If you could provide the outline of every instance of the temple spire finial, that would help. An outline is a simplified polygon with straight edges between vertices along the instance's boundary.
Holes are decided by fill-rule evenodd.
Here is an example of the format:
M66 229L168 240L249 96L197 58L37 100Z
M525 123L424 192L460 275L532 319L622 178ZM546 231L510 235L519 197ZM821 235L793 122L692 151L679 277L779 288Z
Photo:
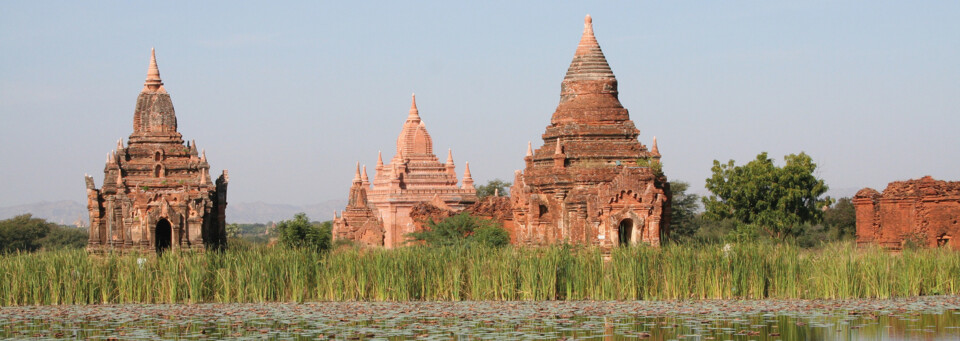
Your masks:
M415 93L413 93L412 96L412 100L411 107L409 111L409 114L408 119L412 119L414 118L419 119L419 115L418 110L416 103Z
M356 167L356 171L355 176L353 180L354 183L357 183L362 181L361 179L360 166L359 162L357 162Z
M150 63L148 69L148 74L145 82L143 91L145 92L149 91L154 92L166 92L163 87L163 83L160 77L155 55L155 49L151 47L151 58Z
M656 136L653 136L652 147L651 152L657 154L659 154L657 140Z
M465 189L474 189L474 181L472 178L472 176L469 165L469 162L465 162L465 170L463 180L463 184L462 188Z
M532 144L529 140L528 142L528 147L527 149L526 156L533 156L532 145Z
M384 165L382 157L382 151L378 151L377 169L381 169L383 166Z
M563 153L562 144L561 146L561 141L558 137L555 152L556 155L559 155Z
M449 148L448 150L448 154L446 162L448 165L452 165L453 164L452 149L453 148Z
M364 186L368 186L369 182L369 179L367 173L366 165L362 165L361 181Z

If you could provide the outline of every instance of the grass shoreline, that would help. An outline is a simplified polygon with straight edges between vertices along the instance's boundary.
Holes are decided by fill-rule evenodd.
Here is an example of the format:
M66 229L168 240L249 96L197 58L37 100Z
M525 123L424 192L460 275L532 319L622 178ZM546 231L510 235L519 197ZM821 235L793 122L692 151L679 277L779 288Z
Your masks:
M931 295L958 295L960 289L960 252L944 249L921 249L892 254L877 248L859 249L851 242L829 244L817 249L803 249L788 245L736 244L727 250L720 245L668 245L662 248L639 247L615 249L606 262L598 249L560 246L541 248L439 248L411 247L392 250L344 249L326 253L278 248L258 248L199 253L170 252L161 257L144 257L136 254L91 256L82 250L0 255L0 306L79 304L163 303L234 303L339 301L465 301L624 300L779 299L841 299L905 297Z

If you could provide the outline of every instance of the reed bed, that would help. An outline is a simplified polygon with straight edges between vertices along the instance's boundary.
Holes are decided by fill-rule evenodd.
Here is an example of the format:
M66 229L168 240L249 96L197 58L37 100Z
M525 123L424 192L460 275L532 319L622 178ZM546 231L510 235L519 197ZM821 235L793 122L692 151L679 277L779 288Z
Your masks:
M858 248L851 243L833 243L817 249L801 249L788 245L742 244L725 247L717 245L670 245L659 248L643 247L617 248L605 256L599 249L564 246L541 248L442 248L410 247L391 250L365 249L344 249L326 253L278 248L258 248L199 253L168 252L162 256L127 254L89 255L82 250L0 255L0 305L147 303L352 301L467 300L610 300L883 298L960 293L960 252L943 249L907 250L896 255L876 248Z

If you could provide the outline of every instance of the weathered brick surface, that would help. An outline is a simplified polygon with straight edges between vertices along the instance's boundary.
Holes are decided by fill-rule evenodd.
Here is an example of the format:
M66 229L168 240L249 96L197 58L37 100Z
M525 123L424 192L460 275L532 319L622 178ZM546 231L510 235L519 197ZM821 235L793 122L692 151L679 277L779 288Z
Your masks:
M125 148L119 140L116 148L107 156L103 188L96 189L92 176L85 176L91 228L87 250L100 251L108 249L131 250L157 250L169 247L202 249L206 246L220 246L225 244L225 213L228 178L226 170L215 182L210 181L209 166L205 154L197 151L196 144L184 144L181 134L177 132L177 121L170 96L163 87L155 58L152 54L146 83L137 100L133 123L134 129Z
M655 139L651 150L637 140L639 132L618 99L617 82L594 36L591 19L588 15L580 43L561 86L561 99L543 136L543 145L535 151L528 147L525 170L517 171L511 193L513 235L515 243L537 245L567 242L610 246L623 244L648 243L657 246L668 226L670 194L666 178L648 166L661 160Z
M920 179L914 180L891 182L882 193L870 188L864 188L857 193L853 200L856 212L856 231L858 245L876 243L886 248L899 250L908 239L932 247L948 245L960 249L960 242L956 238L960 232L960 182L939 181L927 176Z
M351 214L350 205L341 217L335 217L333 224L335 238L343 238L360 241L368 245L382 245L389 248L403 245L407 240L407 234L415 231L418 225L411 217L412 210L418 204L428 202L435 206L451 210L458 211L476 201L476 190L467 164L464 172L463 185L459 187L451 152L449 150L446 163L440 163L433 151L432 140L419 114L414 97L410 110L397 141L397 152L388 165L384 163L379 155L375 175L372 184L367 181L365 167L362 174L358 172L359 184L355 178L351 193L356 189L363 192L366 198L366 209L355 207L355 212ZM376 217L379 222L380 230L371 233L369 238L358 233L358 222L372 226L372 217ZM382 233L382 241L376 242L377 233ZM367 231L377 230L371 226Z

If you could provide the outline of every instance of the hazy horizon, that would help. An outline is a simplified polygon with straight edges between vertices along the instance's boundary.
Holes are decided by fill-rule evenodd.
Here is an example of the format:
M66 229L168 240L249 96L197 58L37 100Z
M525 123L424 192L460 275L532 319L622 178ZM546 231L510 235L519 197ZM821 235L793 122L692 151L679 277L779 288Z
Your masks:
M619 83L620 98L648 146L656 135L668 179L689 182L693 191L701 194L713 160L747 163L764 150L782 166L784 154L807 152L818 165L818 173L833 190L872 187L882 191L888 182L930 176L945 180L960 180L960 117L960 38L960 3L821 2L653 3L643 2L563 3L543 2L462 4L458 2L261 4L255 2L93 3L5 1L0 12L0 145L0 206L63 200L85 201L83 174L90 173L101 187L106 155L131 133L134 104L145 79L151 46L156 48L160 74L176 108L180 133L206 151L214 177L224 168L230 171L228 201L304 205L346 197L356 162L367 164L372 178L378 150L390 160L413 93L439 158L451 147L459 179L468 160L477 185L495 178L512 181L514 169L522 169L527 140L536 148L558 102L561 82L582 33L584 15L591 14L597 39Z

